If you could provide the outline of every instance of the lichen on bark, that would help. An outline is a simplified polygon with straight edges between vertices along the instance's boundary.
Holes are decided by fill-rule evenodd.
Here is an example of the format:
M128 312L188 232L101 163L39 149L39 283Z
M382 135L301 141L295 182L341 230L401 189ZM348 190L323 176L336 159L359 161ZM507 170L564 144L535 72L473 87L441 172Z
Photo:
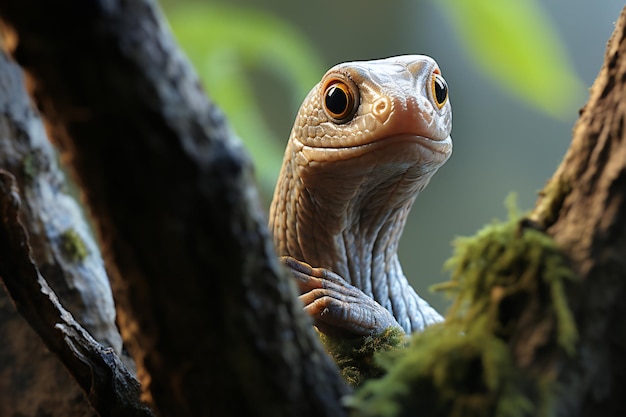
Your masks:
M76 230L72 229L68 229L60 235L61 245L60 245L63 252L72 262L80 262L86 258L89 254L89 251L86 245Z

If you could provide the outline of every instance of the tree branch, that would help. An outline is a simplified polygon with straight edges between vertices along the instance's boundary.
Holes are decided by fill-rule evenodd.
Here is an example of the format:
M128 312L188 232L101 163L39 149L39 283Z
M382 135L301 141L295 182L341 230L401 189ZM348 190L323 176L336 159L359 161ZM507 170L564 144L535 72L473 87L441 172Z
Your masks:
M43 124L37 112L33 109L24 85L21 69L4 54L0 52L0 167L10 172L16 178L22 201L20 216L28 232L33 258L64 305L89 332L104 345L113 347L118 354L122 351L122 341L115 322L115 308L110 287L99 249L90 234L80 209L74 198L69 195L53 149L46 136ZM85 416L93 414L93 410L85 400L83 392L56 357L48 351L43 343L14 308L3 287L0 291L0 339L7 341L0 346L0 415L34 415L43 407L50 410L54 416Z
M108 279L99 250L89 231L78 204L69 194L65 179L56 161L56 154L46 135L42 120L33 108L26 90L21 70L5 53L0 53L0 167L10 172L16 179L23 200L21 216L29 234L33 257L66 307L102 343L112 347L119 353L122 349L122 340L115 324L115 308Z
M121 362L112 348L105 349L98 343L75 321L70 313L61 306L56 296L39 272L30 255L30 248L26 232L18 217L21 201L14 177L6 171L0 169L0 216L2 220L0 227L0 275L18 310L51 350L55 352L67 367L88 396L89 401L100 416L154 416L140 401L140 388L139 384Z

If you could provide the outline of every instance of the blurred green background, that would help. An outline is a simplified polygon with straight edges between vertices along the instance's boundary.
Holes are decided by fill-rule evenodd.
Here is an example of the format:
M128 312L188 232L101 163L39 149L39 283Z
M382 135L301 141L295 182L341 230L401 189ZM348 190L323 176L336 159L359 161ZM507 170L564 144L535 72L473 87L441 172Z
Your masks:
M427 292L431 284L448 279L442 263L451 255L451 241L458 235L469 235L494 218L505 218L504 198L511 192L517 193L519 206L524 210L532 208L539 191L558 165L569 143L573 125L602 63L605 46L622 6L619 2L590 0L395 0L389 1L325 0L302 2L290 0L263 0L196 1L162 0L161 4L177 38L199 72L209 95L222 107L252 155L264 201L267 208L294 117L304 96L330 66L340 62L416 53L436 58L448 83L453 110L453 155L417 200L404 233L399 252L403 268L417 290L442 311L448 303L440 294Z

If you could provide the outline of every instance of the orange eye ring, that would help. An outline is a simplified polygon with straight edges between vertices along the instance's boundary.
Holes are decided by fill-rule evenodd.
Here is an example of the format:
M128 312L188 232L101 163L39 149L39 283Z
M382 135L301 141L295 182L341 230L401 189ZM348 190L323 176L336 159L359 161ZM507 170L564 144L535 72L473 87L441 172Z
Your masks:
M336 123L345 123L351 120L355 113L359 103L358 96L358 92L357 87L348 82L338 78L333 78L325 83L322 101L324 110L328 117Z
M433 74L431 80L431 93L433 101L439 110L446 104L448 97L448 87L446 82L441 75L437 69Z

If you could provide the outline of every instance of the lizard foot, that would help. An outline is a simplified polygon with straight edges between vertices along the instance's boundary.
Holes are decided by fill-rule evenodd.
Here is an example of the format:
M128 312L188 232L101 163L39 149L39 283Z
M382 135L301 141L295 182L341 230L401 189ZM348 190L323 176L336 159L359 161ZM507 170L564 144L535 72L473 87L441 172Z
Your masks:
M361 336L380 333L390 327L401 327L391 313L369 296L356 287L349 284L340 276L326 268L314 268L307 264L291 257L285 256L280 259L283 264L288 267L296 279L300 293L299 299L304 303L304 310L313 317L315 326L323 333L330 335L335 335L339 333L349 333Z

